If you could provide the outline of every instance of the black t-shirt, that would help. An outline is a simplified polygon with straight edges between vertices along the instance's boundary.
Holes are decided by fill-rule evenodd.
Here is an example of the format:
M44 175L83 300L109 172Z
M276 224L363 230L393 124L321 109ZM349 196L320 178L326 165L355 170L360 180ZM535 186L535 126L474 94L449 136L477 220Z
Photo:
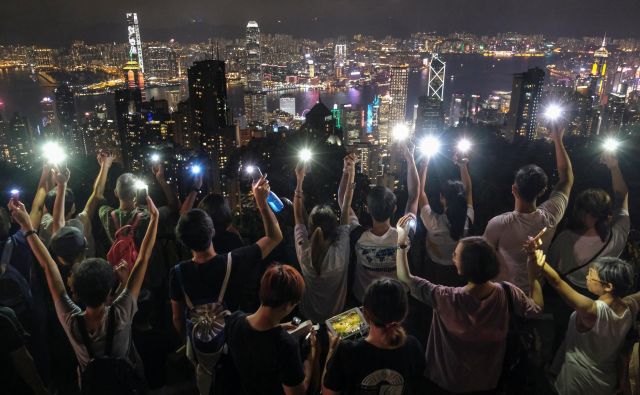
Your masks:
M227 254L218 254L206 263L198 264L190 260L179 263L183 285L185 291L194 305L216 302L226 273ZM262 259L262 251L256 243L237 249L231 252L232 256L232 268L224 299L225 307L231 311L237 310L246 297L248 287L255 287L254 278ZM175 266L170 272L170 296L172 300L184 302L184 297Z
M412 394L416 393L414 389L425 368L425 358L421 345L415 337L408 336L404 345L396 349L381 349L374 346L362 339L355 341L346 341L341 343L328 364L323 386L334 391L339 391L345 394L373 395L384 394Z
M11 359L11 354L21 348L25 346L25 339L26 333L17 318L12 309L0 306L0 369L3 379L0 388L8 394L30 394L31 390L20 378L17 373Z
M244 246L244 243L241 237L236 233L225 230L218 232L216 230L215 235L212 241L216 252L220 254L224 254Z
M302 383L305 377L298 344L295 338L280 327L265 331L257 331L251 327L246 319L247 315L240 310L226 318L225 335L230 355L238 373L243 394L285 394L282 385L293 387Z

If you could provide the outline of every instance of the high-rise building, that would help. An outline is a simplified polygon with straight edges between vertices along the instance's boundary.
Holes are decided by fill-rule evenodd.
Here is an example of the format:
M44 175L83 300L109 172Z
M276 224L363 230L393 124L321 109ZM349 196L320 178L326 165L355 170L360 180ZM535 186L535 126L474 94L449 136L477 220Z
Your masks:
M146 54L147 74L150 79L164 81L178 77L178 65L175 51L171 48L164 46L147 47Z
M257 21L249 21L246 27L246 43L245 47L246 53L246 71L247 91L254 92L259 92L263 90L262 77L261 48L260 43L260 30Z
M129 52L129 60L133 60L137 62L143 74L145 72L141 39L137 13L127 13L126 18L128 34Z
M467 116L466 112L467 108L465 94L453 93L451 98L450 109L449 114L448 125L452 127L458 127L462 121L463 124Z
M73 93L67 84L62 84L57 87L54 94L55 102L56 114L60 128L61 133L64 141L73 145L73 136L75 124L75 108L74 95Z
M362 135L363 130L365 123L365 112L360 107L349 104L345 104L341 106L340 117L340 126L343 132L343 140L346 145L351 145L360 140Z
M444 125L443 102L436 96L430 96L424 95L419 97L418 102L418 106L416 120L416 125L415 134L418 139L426 135L441 134L444 129Z
M288 95L282 95L279 100L279 105L280 111L282 111L294 116L296 115L296 100L294 96Z
M434 53L429 63L429 67L427 96L432 97L436 97L442 102L444 99L444 94L446 71L446 62L440 59L437 53Z
M513 138L523 138L529 140L533 140L536 136L537 121L542 95L545 73L542 69L536 67L528 70L527 72L515 74L513 81L511 99L509 109L507 127L507 134L513 141Z
M52 68L57 66L56 57L55 51L53 49L43 48L35 48L32 53L32 62L31 60L32 65L38 68Z
M41 118L39 126L45 128L50 125L54 122L55 118L54 102L52 98L47 96L42 99L40 103L41 113Z
M602 95L606 81L607 61L609 54L608 50L606 48L606 35L603 40L602 45L599 49L594 52L594 61L591 72L590 81L590 88L591 94L594 98L594 105L599 105L602 97Z
M347 47L345 43L340 43L335 45L334 61L334 65L335 75L338 79L344 75L344 69L346 65L347 57Z
M245 114L247 122L252 123L264 123L266 120L266 103L267 97L265 92L260 91L258 92L245 92L244 96L244 100Z
M622 126L624 126L625 115L627 107L626 96L622 94L614 93L610 93L608 96L608 101L605 110L605 114L606 128L605 133L616 134L620 132Z
M6 135L8 138L7 149L2 151L4 160L22 169L30 169L33 164L33 141L29 124L27 118L16 113L9 122Z
M390 80L389 95L391 99L390 123L393 125L405 122L406 118L407 95L408 89L409 66L406 64L396 66L392 66L390 70Z

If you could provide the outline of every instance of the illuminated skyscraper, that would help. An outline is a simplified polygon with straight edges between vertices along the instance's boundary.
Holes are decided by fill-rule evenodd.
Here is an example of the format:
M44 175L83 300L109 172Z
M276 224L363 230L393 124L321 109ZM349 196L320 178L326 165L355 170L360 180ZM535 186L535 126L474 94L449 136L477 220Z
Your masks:
M611 133L615 134L620 132L621 127L624 126L625 115L627 106L625 94L611 93L608 96L608 100L605 112L606 128L605 133Z
M591 72L591 82L590 86L591 94L594 98L594 105L599 105L602 95L606 80L607 60L609 56L609 52L606 48L606 35L603 40L601 48L600 48L594 52L594 61Z
M443 103L437 96L429 96L423 95L418 98L418 106L416 120L415 134L418 139L426 135L441 134L444 129L444 122Z
M137 13L127 13L126 17L128 33L129 53L129 60L135 60L139 64L140 68L143 73L145 71L143 58L142 45L138 20Z
M295 116L296 112L296 100L294 96L288 95L282 95L279 100L279 105L280 111L286 112L287 113L293 116Z
M334 59L335 76L339 78L344 75L344 67L346 66L347 54L347 48L346 44L336 44L335 48Z
M147 56L147 73L148 77L156 80L165 81L178 76L178 66L176 54L174 50L165 46L155 46L153 47L148 47L146 52Z
M54 102L51 97L45 97L40 101L41 113L41 117L40 126L44 128L48 126L54 122L55 118Z
M56 88L54 97L55 97L56 114L64 140L71 143L75 122L75 110L74 95L73 93L67 84L62 84Z
M466 111L466 98L464 94L454 93L451 98L448 125L454 127L460 126L461 121L464 122L467 116Z
M442 102L444 99L444 93L446 70L446 63L439 58L438 54L434 53L429 63L429 68L427 96L430 97L434 97L438 98Z
M256 21L249 21L246 28L246 69L247 91L254 92L259 92L263 90L262 79L261 48L260 45L260 30Z
M408 86L409 68L407 64L396 66L392 66L390 70L390 82L389 95L391 99L390 117L390 121L392 125L405 122L406 115L407 97Z
M514 75L510 105L507 117L507 132L510 137L524 138L528 140L532 140L536 137L537 119L542 95L545 73L542 69L536 67L531 69L524 73L519 73Z

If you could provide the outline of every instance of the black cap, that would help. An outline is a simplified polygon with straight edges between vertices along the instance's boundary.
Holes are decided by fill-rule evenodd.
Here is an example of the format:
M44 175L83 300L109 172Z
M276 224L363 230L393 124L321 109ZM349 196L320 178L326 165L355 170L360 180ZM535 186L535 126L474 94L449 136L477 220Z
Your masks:
M87 242L82 232L78 227L72 226L65 226L58 231L51 239L50 248L54 255L62 258L69 263L71 263L87 249Z

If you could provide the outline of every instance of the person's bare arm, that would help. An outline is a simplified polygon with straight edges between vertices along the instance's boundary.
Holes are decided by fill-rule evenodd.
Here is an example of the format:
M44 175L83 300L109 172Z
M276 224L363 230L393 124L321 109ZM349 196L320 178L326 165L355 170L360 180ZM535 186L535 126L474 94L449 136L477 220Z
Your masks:
M152 254L156 239L159 216L159 212L151 198L148 195L146 200L150 217L146 233L140 247L139 253L135 263L131 270L126 286L134 300L136 301L142 286L150 258Z
M313 365L315 360L316 354L317 343L315 331L312 331L310 340L311 344L311 350L307 358L303 363L304 373L305 377L303 381L299 384L295 386L291 387L284 385L282 385L285 395L305 395L310 386L313 375Z
M39 264L43 268L47 282L54 303L66 295L66 290L57 265L51 256L49 252L40 239L34 232L34 228L31 223L29 215L26 211L24 204L11 200L8 207L15 222L19 224L23 232L31 234L27 238L30 247Z
M253 184L252 188L257 208L260 213L264 227L265 232L265 236L258 240L256 243L260 248L262 252L262 258L264 258L282 241L283 237L279 224L275 215L269 207L267 203L267 198L270 192L269 183L263 175L258 181Z
M70 172L66 165L59 165L65 167L59 167L57 165L54 169L54 178L57 184L56 188L56 198L54 202L52 230L52 234L56 234L66 224L65 217L66 216L65 209L65 197L67 185L70 176Z
M418 210L421 211L424 206L429 205L428 196L427 198L426 189L427 185L426 185L428 173L428 165L429 159L425 158L420 161L419 166L419 180L420 184L419 188L418 205Z
M468 158L457 159L456 163L460 170L461 180L464 186L466 194L467 205L473 207L473 203L472 182L468 167Z
M155 164L152 169L155 177L157 181L165 196L166 201L169 208L175 213L179 212L181 210L177 195L170 184L166 180L164 172L164 166L161 164Z
M401 149L407 165L407 185L408 199L405 208L405 214L411 213L415 215L417 213L419 201L419 194L420 182L414 158L414 146L405 142Z
M184 303L176 300L171 300L172 315L172 319L173 325L177 333L181 336L185 336L184 329L184 322L185 318L184 313Z
M33 393L38 395L49 394L49 392L43 382L39 374L34 361L31 355L25 346L23 346L8 354L16 371L20 377L31 389Z
M49 164L43 165L43 169L38 185L36 193L33 200L31 208L30 214L31 224L37 229L44 214L44 203L46 195L48 191L47 186L48 181L51 176L51 169Z
M410 213L401 218L397 223L396 228L398 235L398 240L397 242L398 246L396 256L396 273L399 281L407 285L411 284L413 277L410 272L408 260L408 247L400 248L400 246L407 246L409 242L409 233L411 221L415 221L415 216Z
M540 273L538 268L544 264L545 257L541 250L536 250L534 254L529 253L528 256L527 269L528 267L529 292L529 296L539 307L544 308L544 300L540 281L539 280L539 275ZM542 262L538 263L538 260L542 260Z
M99 172L94 183L92 193L87 201L83 211L90 220L94 215L100 201L104 200L104 192L109 170L115 158L109 153L104 153L100 152L97 157L97 160L100 166Z
M563 141L564 129L557 125L552 126L552 131L551 135L555 148L555 153L559 180L554 189L555 191L563 193L565 196L569 197L574 181L574 177L571 160L565 148Z
M340 221L340 225L349 225L350 217L349 213L353 211L351 207L355 185L355 161L351 161L348 163L347 174L347 184L346 189L344 193L343 200L340 205L343 209L348 211L341 211Z
M194 176L193 184L191 189L189 193L182 204L180 211L180 215L185 214L192 209L194 205L198 195L199 191L202 187L203 182L203 178L202 173L198 175Z
M304 179L306 175L306 165L300 161L295 168L296 180L296 188L294 192L293 207L294 205L294 217L295 225L306 225L305 211L303 189L303 185Z
M629 192L628 187L625 181L616 156L614 153L604 153L600 161L607 166L610 171L612 180L612 184L614 195L614 206L616 209L620 209L628 211L628 196Z
M338 203L342 212L343 208L342 205L344 201L344 195L348 186L349 181L349 177L347 169L351 164L352 162L355 167L356 157L354 153L349 153L343 160L343 172L341 180L339 185L338 196ZM350 206L348 212L348 217L357 218L356 214Z

